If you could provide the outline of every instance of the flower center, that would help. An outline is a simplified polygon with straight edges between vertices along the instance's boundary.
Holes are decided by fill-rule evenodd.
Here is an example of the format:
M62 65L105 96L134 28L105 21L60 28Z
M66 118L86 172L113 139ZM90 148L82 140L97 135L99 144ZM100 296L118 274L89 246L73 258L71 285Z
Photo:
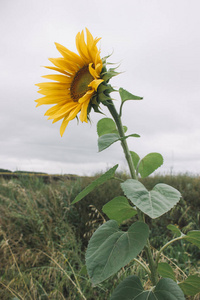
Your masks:
M70 91L71 96L74 102L78 102L79 99L84 96L84 95L89 89L88 85L93 81L94 77L90 74L88 66L84 66L76 73L71 84Z

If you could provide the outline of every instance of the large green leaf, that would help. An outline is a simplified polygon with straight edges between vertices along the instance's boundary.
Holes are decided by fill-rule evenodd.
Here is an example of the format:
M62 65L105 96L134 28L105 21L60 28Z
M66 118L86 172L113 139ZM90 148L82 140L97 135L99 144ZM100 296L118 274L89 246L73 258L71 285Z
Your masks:
M140 162L139 165L139 169L138 169L140 174L143 179L151 174L158 168L163 164L163 158L161 154L157 153L150 153L144 157Z
M99 227L90 240L88 246L86 253L86 264L89 275L93 284L97 285L96 284L100 283L118 271L136 257L141 251L145 245L149 234L148 226L142 222L137 222L131 225L127 232L119 230L118 223L114 220L110 220Z
M72 204L74 204L82 199L98 186L102 184L113 177L117 168L118 168L118 164L116 165L110 169L105 173L95 180L90 184L83 190L79 193L73 201Z
M200 231L198 230L192 230L194 231L189 231L183 238L195 245L200 248Z
M183 291L185 295L193 296L197 294L198 293L200 293L200 277L197 275L192 275L190 276L184 281L179 284L179 286Z
M176 281L176 280L173 269L172 268L169 264L164 262L160 262L159 264L158 262L158 273L164 278L170 278L175 281Z
M185 300L184 294L180 288L172 279L166 278L161 279L156 286L155 289L147 291L148 290L144 290L140 280L137 276L133 275L128 277L118 285L111 297L110 300L165 300Z
M108 219L116 220L119 224L128 219L132 217L137 214L137 212L129 203L126 197L122 196L117 196L119 197L116 197L104 205L102 209L105 214L110 218Z
M142 183L136 180L132 179L128 179L123 183L121 183L121 187L128 199L130 199L132 203L138 207L142 212L146 214L153 219L159 217L171 209L180 199L181 195L179 191L172 187L168 185L164 184L158 184L154 187L152 191L148 191Z

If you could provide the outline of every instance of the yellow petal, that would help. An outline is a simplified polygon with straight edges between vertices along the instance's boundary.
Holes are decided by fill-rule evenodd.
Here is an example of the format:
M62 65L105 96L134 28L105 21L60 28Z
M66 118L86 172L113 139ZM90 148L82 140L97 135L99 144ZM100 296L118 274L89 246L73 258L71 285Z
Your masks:
M57 81L63 83L71 83L72 81L72 79L70 77L62 75L45 75L41 77L44 78Z
M83 61L80 56L73 52L69 50L63 46L57 43L55 43L57 49L61 54L65 58L70 61L74 61L81 66L82 66L84 62Z
M77 105L77 107L75 109L71 110L71 112L69 114L68 118L67 118L69 121L74 119L77 115L81 108L81 104Z
M34 84L37 86L41 89L56 89L61 90L59 89L63 90L61 89L66 89L66 84L64 83L48 82L44 82L42 83Z
M98 80L94 80L87 86L90 87L94 90L97 91L98 86L105 80L99 79Z
M88 100L83 103L81 107L81 111L80 115L79 119L80 117L81 122L86 122L87 124L87 111L90 100L89 98Z
M76 65L71 64L62 58L49 58L49 62L50 61L56 66L66 71L72 75L74 75L78 69Z
M60 133L61 137L62 137L69 122L70 121L66 118L64 118L60 128Z
M67 72L60 68L54 67L44 66L45 68L53 70L61 73L67 75L71 77L71 74Z
M82 104L83 103L86 101L90 100L94 92L93 90L88 90L85 95L78 100L78 103Z
M76 46L79 53L81 57L85 62L86 64L89 63L89 59L88 54L87 47L84 40L84 35L83 30L81 33L79 32L76 37Z

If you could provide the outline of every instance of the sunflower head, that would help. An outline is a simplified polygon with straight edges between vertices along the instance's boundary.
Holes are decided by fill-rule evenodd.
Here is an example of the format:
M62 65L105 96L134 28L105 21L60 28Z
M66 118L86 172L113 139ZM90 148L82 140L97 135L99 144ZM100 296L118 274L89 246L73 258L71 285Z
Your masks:
M103 82L107 84L103 77L105 74L102 75L103 61L100 56L100 51L97 47L97 44L100 38L94 38L86 27L86 41L85 39L83 31L78 33L76 37L76 46L79 54L74 53L58 43L55 43L57 50L61 53L62 57L48 59L55 65L52 67L46 67L46 68L59 72L59 74L42 76L47 79L53 80L53 82L45 82L36 84L39 88L38 92L44 96L36 100L38 106L45 104L54 105L46 111L45 115L49 117L48 119L53 119L53 123L62 120L60 131L61 136L62 136L69 122L79 115L79 119L83 122L88 122L88 115L92 107L98 112L99 98L97 97L99 88Z

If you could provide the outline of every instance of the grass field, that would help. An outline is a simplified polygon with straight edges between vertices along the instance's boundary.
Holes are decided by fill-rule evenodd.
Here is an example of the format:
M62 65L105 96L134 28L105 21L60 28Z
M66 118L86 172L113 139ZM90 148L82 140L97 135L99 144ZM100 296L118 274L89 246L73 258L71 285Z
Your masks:
M145 280L145 275L142 269L132 262L126 267L97 287L92 287L85 269L84 254L89 238L106 217L101 210L102 206L117 195L122 194L118 181L111 180L88 195L84 200L72 206L70 204L77 194L90 182L95 178L62 176L54 178L20 173L16 176L0 177L0 299L7 300L13 299L36 300L50 299L54 300L65 299L85 299L89 300L96 299L102 300L109 299L110 293L123 277L129 274L138 274ZM182 198L178 205L158 220L147 219L151 234L151 244L156 250L171 237L171 233L166 228L168 224L177 224L183 232L200 228L200 178L196 176L189 176L185 174L176 176L154 176L142 181L149 189L159 182L163 182L171 185L180 190ZM200 256L199 249L195 246L178 241L166 250L165 255L169 257L169 262L173 267L178 280L191 273L198 273L200 269ZM121 227L126 228L130 221L124 223ZM199 295L187 299L200 299ZM125 176L121 174L117 175L121 178ZM182 268L183 272L178 268L177 264ZM163 262L167 258L163 256Z

